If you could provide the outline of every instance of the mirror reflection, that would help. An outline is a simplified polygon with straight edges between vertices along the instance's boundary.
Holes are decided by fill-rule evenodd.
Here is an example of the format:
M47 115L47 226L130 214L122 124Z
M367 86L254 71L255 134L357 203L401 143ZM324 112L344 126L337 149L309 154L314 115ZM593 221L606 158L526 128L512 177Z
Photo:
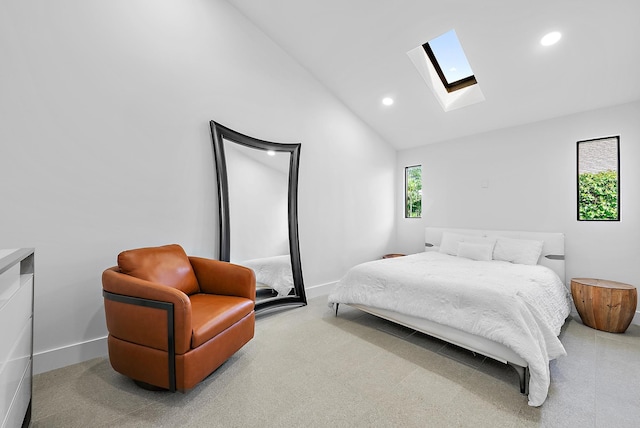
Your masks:
M225 139L224 144L228 182L230 225L230 262L250 267L256 273L257 300L288 295L294 292L293 279L289 249L288 226L288 199L289 153L264 150L244 146Z
M298 169L301 143L276 143L250 137L211 121L211 126L218 187L219 227L219 259L250 267L256 274L257 288L255 310L288 305L306 305L306 300L299 247L297 208Z

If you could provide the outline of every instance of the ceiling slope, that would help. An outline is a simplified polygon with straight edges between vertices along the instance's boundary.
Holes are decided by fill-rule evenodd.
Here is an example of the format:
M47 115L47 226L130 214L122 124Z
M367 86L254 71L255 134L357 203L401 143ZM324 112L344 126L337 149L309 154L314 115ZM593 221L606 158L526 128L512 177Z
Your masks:
M501 128L513 126L640 99L638 72L640 68L640 27L637 23L640 7L638 0L562 0L540 0L536 2L458 0L444 1L407 0L399 1L377 0L227 0L306 68L361 118L397 149L404 149ZM407 54L412 49L453 28L457 32L486 100L461 109L445 112L420 76ZM564 35L558 44L545 48L538 42L543 35L555 29ZM388 95L396 100L392 106L383 106L380 100Z

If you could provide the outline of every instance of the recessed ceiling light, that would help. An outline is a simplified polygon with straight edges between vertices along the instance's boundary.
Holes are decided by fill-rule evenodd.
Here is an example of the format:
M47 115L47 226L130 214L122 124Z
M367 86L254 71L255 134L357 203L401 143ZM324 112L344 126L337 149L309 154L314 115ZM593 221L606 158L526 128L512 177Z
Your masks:
M560 40L562 36L560 32L555 31L547 34L540 40L540 43L544 46L548 46L552 45L556 43Z
M382 99L382 103L386 106L389 106L393 104L394 102L394 100L393 99L389 97L386 97Z

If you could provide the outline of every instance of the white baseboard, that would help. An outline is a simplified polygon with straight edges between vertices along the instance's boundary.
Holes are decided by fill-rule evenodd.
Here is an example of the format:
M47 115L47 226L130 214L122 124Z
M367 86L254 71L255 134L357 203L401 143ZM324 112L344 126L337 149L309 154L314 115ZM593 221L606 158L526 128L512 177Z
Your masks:
M327 295L331 292L337 281L332 281L334 282L330 282L313 286L305 289L305 293L308 300L309 299L322 296Z
M42 373L85 361L91 359L108 355L107 342L107 336L87 341L50 350L34 353L34 374ZM309 299L326 295L330 293L336 281L310 287L305 290L306 296Z
M85 361L91 359L108 355L107 342L107 336L85 342L36 353L34 353L34 374L42 373ZM331 282L307 288L305 291L308 299L328 295L331 291L336 282ZM632 322L633 324L640 325L640 311L637 311ZM572 313L577 317L577 312Z
M46 351L34 353L33 360L34 364L33 369L34 375L92 359L99 357L107 356L108 352L107 347L107 336L91 340Z

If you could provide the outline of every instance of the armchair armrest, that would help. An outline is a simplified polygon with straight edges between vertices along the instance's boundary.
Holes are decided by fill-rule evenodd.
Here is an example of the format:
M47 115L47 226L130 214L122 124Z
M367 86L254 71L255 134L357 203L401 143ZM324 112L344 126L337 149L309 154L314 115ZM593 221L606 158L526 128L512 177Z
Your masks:
M246 267L226 262L210 259L190 256L189 259L193 268L201 290L204 293L244 297L255 301L256 283L254 271Z
M102 277L103 289L109 293L149 300L171 303L174 309L174 323L175 353L180 354L187 352L191 346L192 327L191 318L191 303L188 296L178 289L140 279L120 272L116 266L104 271ZM105 313L108 330L114 336L124 340L168 351L167 330L160 327L166 324L166 312L157 309L133 305L105 299Z

